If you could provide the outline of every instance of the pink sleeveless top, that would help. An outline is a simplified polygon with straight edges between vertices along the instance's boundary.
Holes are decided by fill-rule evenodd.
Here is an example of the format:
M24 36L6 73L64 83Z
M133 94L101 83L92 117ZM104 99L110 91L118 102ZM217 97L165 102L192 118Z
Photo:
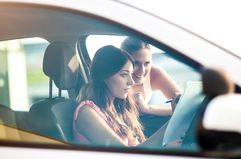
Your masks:
M74 114L73 129L74 137L75 141L78 141L85 144L90 143L86 137L83 134L79 133L77 129L76 128L76 121L78 117L79 112L82 107L87 106L91 107L100 117L106 121L107 125L114 131L112 127L112 125L107 118L107 117L93 101L87 100L82 102L81 102L77 108L76 109ZM139 144L138 140L136 139L130 139L126 136L124 135L122 136L118 135L124 142L126 146L135 146Z

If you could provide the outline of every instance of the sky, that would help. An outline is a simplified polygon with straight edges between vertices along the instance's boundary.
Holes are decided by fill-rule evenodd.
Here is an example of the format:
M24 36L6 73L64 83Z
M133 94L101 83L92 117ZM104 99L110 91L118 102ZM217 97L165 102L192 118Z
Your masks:
M241 56L241 1L237 0L120 0L133 5L143 9L148 10L155 14L159 16L183 27L227 49L232 52Z

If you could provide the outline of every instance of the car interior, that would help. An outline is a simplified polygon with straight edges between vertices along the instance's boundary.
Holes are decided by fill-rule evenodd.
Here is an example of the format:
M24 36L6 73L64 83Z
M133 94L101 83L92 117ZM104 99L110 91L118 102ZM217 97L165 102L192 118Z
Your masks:
M8 6L0 7L0 21L6 22L0 30L0 44L4 47L0 49L0 124L53 139L70 144L74 143L72 130L73 112L78 104L75 100L82 86L88 82L89 68L91 61L90 52L88 52L86 40L92 35L97 35L110 36L136 36L145 40L158 49L157 53L153 54L153 62L167 70L183 89L183 93L172 116L166 116L142 115L141 120L145 128L145 136L151 136L160 126L169 121L163 140L163 148L169 142L180 139L183 140L183 148L196 151L199 150L195 136L196 132L196 123L197 113L205 100L207 93L203 92L203 81L201 77L203 67L197 62L192 60L171 48L166 48L161 44L147 36L142 35L142 33L133 31L118 24L113 23L103 18L99 20L91 15L80 15L61 12L61 10L52 10L25 6L21 7ZM17 58L23 58L23 65L13 60L11 65L11 59L14 55L14 51L6 47L15 44L20 46L19 51ZM17 40L26 39L34 40L37 37L45 40L44 46L39 42L33 43L29 41L25 43ZM16 92L25 97L25 101L26 105L21 103L22 99L18 99L14 92L22 88L26 90ZM8 138L4 133L4 128L0 128L0 139ZM17 68L18 74L10 77L13 68ZM161 97L159 91L153 98L153 102ZM37 72L41 77L34 74L35 78L30 79L30 74ZM17 85L17 88L12 88L11 84ZM14 80L17 75L20 80L18 81ZM22 105L28 108L18 109ZM93 46L95 42L87 44ZM236 91L241 90L237 86ZM16 99L15 104L12 99ZM14 27L18 24L18 28ZM22 84L25 83L26 87Z
M30 109L28 114L28 118L29 124L33 131L37 132L37 133L56 138L61 140L68 141L72 141L72 129L71 124L73 120L73 115L76 104L75 100L68 98L62 97L61 92L63 90L69 90L73 89L77 86L77 82L83 82L78 77L78 71L79 67L76 55L74 49L66 43L57 41L49 44L44 54L43 67L43 71L49 78L49 98L45 99L33 104ZM58 89L58 96L53 97L52 90L52 82L54 82ZM42 117L44 113L44 118Z

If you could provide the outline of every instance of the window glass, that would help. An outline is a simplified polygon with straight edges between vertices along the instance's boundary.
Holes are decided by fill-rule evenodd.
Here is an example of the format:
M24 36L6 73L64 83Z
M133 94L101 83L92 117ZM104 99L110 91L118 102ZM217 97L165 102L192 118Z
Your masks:
M0 64L1 77L0 81L1 87L0 85L1 92L5 92L3 96L0 96L1 100L1 104L8 106L14 110L29 110L30 106L39 99L48 97L48 77L43 73L42 68L42 63L44 52L49 42L41 38L31 38L29 39L20 39L0 42L1 48L0 56L2 61Z
M185 86L185 82L188 80L200 80L200 74L193 69L187 65L173 58L167 53L166 53L162 50L152 45L150 45L150 46L152 53L152 63L156 66L164 68L172 77L178 84L180 86L181 86L183 90ZM106 45L112 45L117 47L120 48L121 42L128 36L124 36L104 35L89 35L86 40L86 46L88 53L89 57L92 59L96 51L100 48Z
M88 53L90 58L93 59L93 57L95 53L99 48L104 46L107 45L112 45L118 47L120 47L120 43L123 39L124 41L125 36L119 36L103 35L91 35L87 37L86 42L87 45L86 45Z
M39 102L49 99L49 103L42 103L39 108L48 106L51 100L49 97L49 78L43 71L43 64L44 54L49 42L42 38L34 37L36 38L29 38L9 40L0 42L0 139L29 142L43 143L62 144L51 136L46 137L45 128L44 124L51 122L47 112L35 112L35 109L30 114L30 110L33 105L37 106ZM58 88L53 83L52 96L54 97L58 97ZM68 95L66 90L62 95L65 97ZM48 122L41 122L44 118ZM48 112L48 109L44 110ZM54 101L53 97L52 101Z
M99 48L104 46L107 45L112 45L118 47L120 47L121 42L126 38L127 38L127 36L123 36L109 35L91 35L87 37L86 41L86 45L89 56L92 59L95 53ZM159 49L151 45L151 50L152 48L153 53L157 53L164 52Z
M0 89L4 92L0 99L2 98L1 103L2 104L7 106L14 110L22 111L26 111L35 103L41 100L49 97L49 77L44 74L43 69L43 61L44 53L49 43L49 42L44 39L40 38L27 38L23 39L19 39L0 42L1 51L0 54L1 58L0 69L1 74L0 79ZM53 95L57 96L58 92L57 87L53 84ZM67 93L68 92L64 91L63 95L67 97Z
M184 121L188 118L192 121L195 119L189 115L193 113L190 113L189 106L191 107L191 99L193 98L190 94L200 96L199 105L203 99L203 97L201 94L201 77L200 73L193 68L187 64L181 61L174 58L167 52L150 44L152 55L152 66L163 69L182 90L182 95L181 100L178 105L177 103L178 111L189 112L187 117L184 117L181 113L175 112L172 116L166 115L161 116L154 114L155 115L144 112L141 112L140 118L145 128L144 132L147 137L151 136L156 131L160 128L160 125L164 125L168 120L171 124L168 125L167 131L171 134L165 135L164 140L170 142L173 138L172 137L176 136L184 138L189 141L192 137L191 141L178 148L186 148L189 150L197 150L198 148L196 141L194 142L193 134L195 136L194 128L190 126L192 124ZM93 35L89 35L86 40L86 45L88 53L91 59L92 59L96 50L105 45L113 45L120 48L122 41L128 36L123 36ZM166 93L159 90L153 90L152 96L148 102L148 105L152 105L156 106L167 105L168 98L164 94ZM188 130L182 133L188 133L185 137L175 132L179 125L183 124L183 128L184 127L189 124ZM197 113L197 106L194 110L193 115ZM164 85L169 83L161 83ZM198 100L199 98L195 99L192 101Z
M104 105L96 104L86 101L93 108L98 112L92 116L88 112L78 116L75 114L83 112L80 103L84 100L94 100L93 93L94 89L90 88L93 81L85 81L90 73L90 65L97 49L105 45L113 45L119 48L121 43L130 33L130 29L125 30L124 26L120 27L114 23L110 23L101 19L94 19L94 16L88 17L85 15L64 12L62 9L58 11L51 8L43 9L29 6L21 9L11 8L15 11L21 13L21 18L25 18L26 13L34 13L28 14L31 18L21 25L26 27L26 34L20 30L16 31L21 35L17 35L9 29L9 35L6 35L0 43L0 105L8 107L12 109L11 114L15 115L18 132L15 134L20 135L20 141L37 142L43 142L45 137L58 143L63 141L67 144L73 144L83 146L100 146L100 148L113 147L118 147L115 141L109 140L111 133L117 132L114 136L119 136L121 141L135 144L137 140L143 142L145 137L139 136L142 132L142 125L144 135L148 138L169 121L167 129L164 134L162 143L157 146L145 146L146 150L165 149L168 144L179 139L185 140L195 134L195 131L190 133L177 126L183 126L190 125L189 121L193 121L192 115L197 112L195 110L190 113L189 109L195 101L199 102L199 96L201 93L200 86L201 82L200 73L194 68L193 63L188 63L186 59L177 59L169 52L157 44L150 43L152 60L152 65L166 73L162 73L163 77L172 79L176 85L175 92L178 94L170 93L171 95L154 87L153 85L164 88L169 86L166 82L151 84L151 79L146 80L147 87L142 87L142 83L134 82L134 70L136 70L136 60L134 68L130 64L119 76L103 81L96 80L97 84L105 84L109 82L109 87L102 86L98 88L104 88L106 94L99 93L99 96L106 95L103 99L110 99L105 97L118 97L116 108L107 109ZM49 60L55 64L64 61L66 65L59 67L60 69L56 71L58 77L58 71L67 71L66 81L72 81L67 83L75 84L68 91L63 93L64 98L58 96L58 90L53 82L53 98L49 98L49 78L44 74L43 65L43 59L46 48L50 45L52 46L60 42L64 55L59 57L58 47L54 47L55 53ZM127 79L132 82L134 94L130 94L130 97L134 99L136 103L141 100L135 100L143 98L145 92L147 100L129 107L123 104L130 104L126 100L118 101L120 99L126 99L118 96L119 94L128 94L132 87L120 89L119 84L114 84L115 81L122 82ZM145 101L145 106L156 105L168 110L161 115L154 114L158 111L152 111L153 114L146 112L154 109L146 109L150 107L143 107ZM193 139L186 144L194 149L187 150L196 150L197 142ZM45 38L27 38L17 39L17 37L27 37L30 35L38 35ZM198 84L197 89L187 89L190 83L194 83ZM101 71L95 71L100 74L106 72L107 68L113 68L108 65ZM83 135L91 135L99 140L89 139ZM182 144L181 147L167 147L171 149L186 148ZM16 17L6 16L13 23ZM41 138L36 141L34 135L39 135L44 138ZM141 92L134 90L134 86L140 87ZM77 75L72 78L68 73L76 73ZM99 122L105 123L104 127L95 123ZM89 132L79 133L84 130L89 129ZM132 35L141 36L137 33L132 32ZM128 110L122 111L120 105ZM182 112L187 112L188 115L183 116ZM9 130L9 128L0 128L0 130ZM124 117L118 113L126 113ZM127 140L127 136L135 140ZM14 37L10 40L4 41L10 37ZM126 135L119 134L125 131ZM6 138L4 135L9 133L0 133ZM126 133L130 130L134 131L130 133ZM16 140L10 136L10 140ZM60 78L56 79L66 82ZM86 86L84 82L89 82ZM36 25L32 27L31 23ZM107 91L113 87L113 90ZM0 114L1 119L4 116ZM103 117L104 120L98 120ZM113 128L114 131L108 131ZM100 133L104 130L105 133Z

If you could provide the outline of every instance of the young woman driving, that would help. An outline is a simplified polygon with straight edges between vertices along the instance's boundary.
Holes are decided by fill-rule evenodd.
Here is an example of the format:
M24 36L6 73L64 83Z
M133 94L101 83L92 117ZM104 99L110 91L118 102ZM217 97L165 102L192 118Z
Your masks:
M154 135L147 139L146 139L143 133L143 128L139 120L139 114L136 106L131 94L132 89L131 88L134 84L132 77L134 67L132 57L126 52L113 46L109 45L99 49L94 56L91 68L91 81L81 89L78 99L79 103L75 111L73 124L74 134L76 142L87 143L96 145L97 144L108 146L143 146L145 145L158 147L162 146L163 130L161 127Z

